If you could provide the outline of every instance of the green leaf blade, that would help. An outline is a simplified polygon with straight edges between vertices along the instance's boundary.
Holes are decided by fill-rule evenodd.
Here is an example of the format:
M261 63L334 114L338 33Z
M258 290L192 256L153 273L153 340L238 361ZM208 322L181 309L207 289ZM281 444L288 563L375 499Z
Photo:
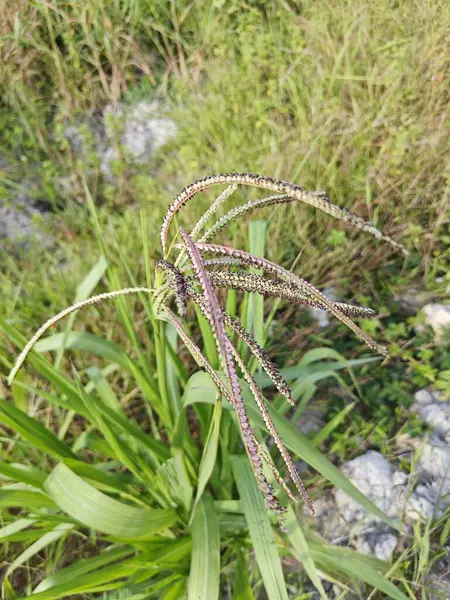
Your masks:
M46 481L44 487L49 495L59 507L74 519L93 529L118 537L144 539L152 536L156 533L172 526L177 521L177 513L171 509L154 509L138 508L119 502L96 489L74 473L61 462L53 471Z
M219 520L213 500L208 494L204 494L199 502L192 527L192 554L188 590L188 600L218 600L219 596L220 572L220 535Z
M233 456L231 459L233 471L244 510L257 562L269 600L288 600L285 582L280 559L276 546L270 522L263 498L258 488L248 460L245 456Z

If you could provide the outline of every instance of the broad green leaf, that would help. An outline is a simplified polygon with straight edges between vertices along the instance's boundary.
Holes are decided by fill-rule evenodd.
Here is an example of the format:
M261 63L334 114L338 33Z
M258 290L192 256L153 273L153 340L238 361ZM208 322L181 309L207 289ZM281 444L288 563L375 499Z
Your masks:
M287 592L282 569L280 557L277 550L267 510L264 505L264 500L257 486L256 481L248 460L246 456L232 456L231 460L234 475L243 507L259 570L262 577L267 595L269 600L288 600Z
M322 584L321 578L318 573L306 539L292 507L289 506L286 516L286 524L287 534L296 554L297 559L301 562L308 576L323 600L327 600L327 596Z
M220 400L217 400L214 407L214 410L207 438L201 460L199 468L197 491L196 497L192 513L191 519L193 518L199 501L212 474L216 461L220 435L220 428L222 409L222 404Z
M85 479L87 479L96 487L103 490L117 492L124 497L131 499L135 502L139 500L133 496L127 484L128 481L133 481L130 477L114 473L110 473L101 469L101 466L106 464L104 462L97 466L85 463L81 461L70 459L65 459L63 462L76 474Z
M105 272L108 265L106 260L102 254L80 284L78 285L74 302L81 301L89 297L103 276Z
M33 592L36 593L61 585L71 585L86 574L97 570L111 563L115 563L116 561L120 561L134 553L136 551L131 547L109 548L102 552L98 555L90 558L80 560L48 576L36 586Z
M9 566L4 576L9 577L17 567L21 566L37 554L44 548L63 537L71 530L74 528L74 524L62 523L55 526L54 530L43 534L39 539L29 546L18 556L14 560Z
M403 573L399 566L395 567L389 562L370 555L360 553L350 548L328 544L319 536L311 530L305 528L304 533L313 556L317 551L325 554L329 553L333 554L341 560L345 561L348 557L351 560L361 559L366 564L370 566L375 570L383 574L390 572L394 577L402 577ZM315 562L319 565L319 560Z
M175 451L173 456L162 464L158 470L156 479L165 493L171 504L175 504L183 507L185 511L188 511L192 500L193 489L186 471L181 453Z
M0 399L0 420L18 433L36 447L56 458L71 457L75 457L70 449L51 432L35 419L29 416L12 404Z
M392 527L399 528L398 524L389 518L371 501L352 484L339 469L334 466L319 450L314 447L309 439L304 435L290 422L276 411L271 405L267 403L267 408L277 430L287 447L312 467L319 472L334 485L341 489L368 511L381 519ZM190 378L185 391L185 406L194 402L201 402L214 403L216 394L216 387L208 374L203 372L197 372ZM247 385L241 382L245 402L251 419L259 427L266 429L263 419L254 404L253 399ZM230 404L224 401L224 407L231 410Z
M188 589L188 600L217 600L219 596L220 574L220 536L219 521L213 500L208 494L204 494L199 502L192 526L192 553Z
M155 509L137 508L123 503L111 498L90 485L74 473L61 462L53 471L47 480L44 487L56 504L70 516L85 525L98 531L121 537L144 539L173 525L177 519L176 511L169 509Z

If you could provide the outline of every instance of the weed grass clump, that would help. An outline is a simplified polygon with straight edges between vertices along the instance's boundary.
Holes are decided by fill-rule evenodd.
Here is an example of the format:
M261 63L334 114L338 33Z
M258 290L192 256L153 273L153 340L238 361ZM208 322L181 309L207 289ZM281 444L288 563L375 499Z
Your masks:
M296 406L289 387L277 368L254 338L230 315L221 308L214 287L221 286L231 290L242 290L283 299L327 310L346 325L370 348L387 357L387 351L356 325L351 317L373 315L371 309L339 303L330 300L311 284L277 264L248 252L227 246L207 243L232 220L257 208L280 203L299 201L309 204L370 234L407 254L407 250L375 227L349 211L333 205L323 192L308 192L297 185L250 173L233 173L224 175L214 175L194 182L182 190L169 207L161 226L161 240L164 259L156 262L155 289L143 287L128 288L99 295L74 304L44 323L24 348L8 378L10 385L28 353L46 330L62 318L83 307L122 295L143 293L152 295L154 316L172 324L201 368L209 374L217 387L218 394L230 403L236 415L242 440L258 485L266 501L266 506L280 516L286 509L280 504L273 487L264 474L264 463L290 499L295 501L296 497L287 485L277 468L259 443L250 422L238 377L240 371L249 388L266 428L279 451L287 471L297 491L314 515L314 507L290 455L274 424L255 379L232 342L227 328L246 344L259 365L264 369L279 392L291 405ZM169 228L177 213L198 192L218 184L228 184L227 188L204 214L189 235L180 227L178 231L181 241L174 246L178 253L172 263L169 259L173 244L168 244ZM216 347L222 379L183 326L179 318L186 315L188 301L192 301L209 323ZM280 194L262 200L250 202L234 209L218 220L198 239L209 218L213 217L218 206L236 190L238 185L250 185ZM268 278L243 271L229 271L229 266L254 267L273 276ZM208 262L203 256L209 254L220 256L230 262ZM169 308L171 296L175 298L178 316Z

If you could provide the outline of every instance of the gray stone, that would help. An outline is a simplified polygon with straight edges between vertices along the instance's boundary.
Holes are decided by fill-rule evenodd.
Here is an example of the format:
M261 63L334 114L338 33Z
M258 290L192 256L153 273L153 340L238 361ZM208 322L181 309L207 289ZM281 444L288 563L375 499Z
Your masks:
M437 437L433 436L419 449L420 455L417 467L422 470L422 475L428 479L429 497L434 498L434 509L438 517L447 508L450 506L450 446Z
M391 528L379 526L381 527L375 527L371 530L365 530L358 536L355 545L357 550L365 554L374 556L382 560L390 560L397 544L397 536L393 534Z
M417 440L422 452L417 463L417 471L414 480L394 467L378 452L370 451L344 464L342 470L352 483L389 517L395 520L402 519L408 528L416 520L429 519L440 515L450 504L450 448L440 440L432 439L426 443L422 440ZM377 517L369 513L361 506L340 489L335 489L331 493L316 500L314 504L317 515L317 530L327 539L335 544L351 545L358 550L385 560L390 560L397 544L398 534ZM412 485L418 480L416 487Z
M341 490L334 490L331 495L319 499L314 504L318 517L318 528L321 534L333 543L338 544L352 545L357 550L386 560L390 559L397 543L397 533L378 518L366 512L361 506ZM342 470L355 486L377 505L385 514L396 519L400 514L399 502L407 479L405 475L395 470L382 455L374 451L369 452L344 464Z
M155 155L159 149L175 136L176 132L176 126L174 122L164 116L161 106L156 100L152 102L140 102L134 106L128 107L120 106L115 116L123 120L123 131L121 135L121 144L137 162L146 162L147 159ZM111 111L111 107L106 107L105 115Z
M430 303L422 307L422 310L425 316L425 320L427 325L431 326L435 334L437 340L441 339L444 330L450 327L450 305L434 303Z
M423 389L416 392L415 397L416 402L412 405L411 410L418 413L420 417L423 421L434 429L434 433L442 437L445 441L450 442L450 404L449 400L445 398L443 393Z
M161 147L176 135L176 124L165 115L163 107L156 101L151 102L142 102L129 106L120 103L117 107L106 106L101 115L91 119L87 122L79 121L66 127L64 131L64 135L71 145L73 152L85 158L90 144L98 157L101 171L107 180L114 181L113 162L121 159L121 153L130 163L141 164L149 163ZM91 139L89 143L86 138Z
M398 507L399 503L399 497L407 480L406 476L393 468L387 460L379 453L375 451L370 451L346 463L342 468L343 473L349 478L356 487L368 497L389 517L399 517ZM344 519L349 523L360 521L366 516L365 510L341 490L337 490L335 494L336 502ZM376 517L370 516L371 521L380 521Z
M434 294L415 287L411 287L404 292L400 295L396 296L396 300L398 301L405 312L411 315L414 315L428 302L434 298Z
M8 199L2 199L0 206L0 239L7 240L17 246L28 247L32 239L38 241L41 246L48 247L51 242L51 238L44 230L42 226L44 218L42 214L33 205L33 200L22 193L18 193Z

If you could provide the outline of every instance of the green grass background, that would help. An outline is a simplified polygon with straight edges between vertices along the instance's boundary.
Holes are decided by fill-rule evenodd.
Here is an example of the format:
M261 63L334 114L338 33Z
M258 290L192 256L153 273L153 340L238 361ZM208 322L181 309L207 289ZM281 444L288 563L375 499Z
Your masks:
M0 8L0 137L1 141L0 202L9 202L12 195L25 188L53 213L46 220L56 243L49 251L34 241L22 249L3 241L0 258L1 316L26 336L44 320L75 300L76 285L81 283L103 250L111 266L96 290L147 281L147 260L159 256L159 222L172 197L192 180L211 173L246 170L292 181L309 189L325 189L333 201L370 219L411 251L409 259L307 207L279 208L261 215L268 220L267 256L289 267L297 259L296 272L316 285L337 287L345 299L371 305L381 313L376 320L362 324L379 342L388 343L393 360L385 367L369 365L358 371L359 386L346 383L358 400L356 409L338 425L324 447L337 465L372 446L392 456L399 433L420 433L423 427L406 412L415 390L428 384L449 393L449 348L435 342L430 331L415 332L421 317L405 314L397 300L411 286L425 299L446 299L449 289L449 64L450 8L446 1L400 2L381 0L348 2L112 0L108 1L6 0ZM107 104L160 99L179 128L176 138L160 151L151 165L135 166L124 156L115 165L115 183L103 179L93 150L81 158L73 153L63 135L64 126L95 115ZM335 323L323 334L298 308L286 306L278 312L266 347L280 366L294 365L312 347L330 346L349 359L361 356L361 346ZM75 329L113 340L129 352L134 346L113 305L90 309L78 317ZM62 543L45 551L26 571L15 571L14 589L23 591L38 578L84 554ZM406 575L403 589L417 595L424 575L416 568L423 551L419 533L404 564ZM341 392L329 384L318 389L316 401L324 406L329 420L346 406ZM51 429L64 428L65 416L25 397L20 407L34 412ZM153 360L156 349L144 330L146 313L139 302L128 302L139 340ZM206 193L194 200L179 218L187 228L193 225L214 196ZM0 359L6 374L16 352L6 335L0 339ZM248 223L238 223L224 239L246 246ZM70 357L79 371L98 361L76 351ZM110 384L118 395L130 391L118 375ZM425 570L441 552L438 542L428 550ZM8 545L4 560L12 561L20 549ZM82 433L83 422L72 421L69 435ZM254 197L254 192L240 191L234 202ZM33 462L32 449L25 449L20 460ZM61 366L70 377L70 360L60 357ZM443 521L433 529L436 542L442 529ZM61 187L61 178L70 178L68 187ZM3 441L6 460L12 459ZM36 380L30 367L28 381ZM204 515L211 509L205 500Z

